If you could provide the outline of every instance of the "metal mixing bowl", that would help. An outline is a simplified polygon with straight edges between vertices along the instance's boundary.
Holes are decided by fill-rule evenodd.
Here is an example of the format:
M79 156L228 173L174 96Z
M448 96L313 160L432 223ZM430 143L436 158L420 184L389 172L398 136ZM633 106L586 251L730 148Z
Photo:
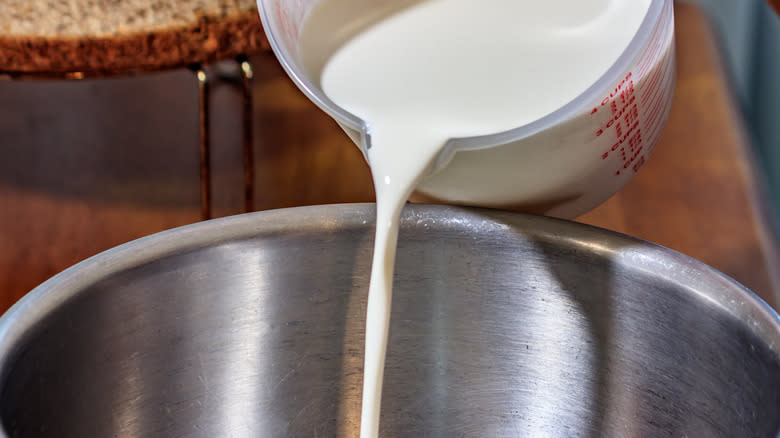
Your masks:
M568 222L518 214L447 207L408 206L403 217L384 393L381 431L382 437L573 436L775 437L780 426L780 317L753 294L719 273L685 256L629 237ZM151 236L103 253L68 270L34 290L0 319L0 419L8 436L39 437L233 436L272 437L358 436L364 316L375 212L372 205L341 205L264 212L201 223Z

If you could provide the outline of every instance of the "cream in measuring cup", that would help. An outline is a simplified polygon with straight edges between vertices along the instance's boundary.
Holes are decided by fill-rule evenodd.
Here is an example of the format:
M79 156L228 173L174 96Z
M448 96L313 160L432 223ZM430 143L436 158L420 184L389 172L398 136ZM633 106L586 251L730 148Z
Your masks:
M326 0L306 13L307 20L300 31L300 10L276 9L282 38L300 35L303 65L310 50L309 70L320 72L318 81L297 75L294 66L284 64L304 91L339 121L363 148L372 171L377 197L377 228L368 300L361 428L361 437L374 437L378 434L381 391L390 312L392 279L400 211L417 186L424 195L452 202L500 206L550 200L550 211L563 215L592 207L623 182L638 170L658 136L668 111L674 66L671 50L671 1L637 0L488 0L433 0L387 4L347 26L332 39L341 40L333 51L323 50L322 28L352 5L366 8L365 2ZM593 91L616 68L623 75L602 89L603 99ZM656 91L647 103L656 107L641 105L642 91ZM284 53L271 34L271 41L284 63ZM636 35L643 27L648 36L637 43ZM589 194L588 182L598 187L598 195ZM261 0L261 13L266 24L269 18ZM628 54L633 43L638 54Z

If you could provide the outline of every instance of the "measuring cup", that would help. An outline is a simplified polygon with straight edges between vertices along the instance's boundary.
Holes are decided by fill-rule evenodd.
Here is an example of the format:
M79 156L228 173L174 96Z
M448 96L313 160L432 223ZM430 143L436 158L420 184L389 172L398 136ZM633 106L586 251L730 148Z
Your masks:
M645 163L660 137L671 107L676 70L672 0L652 0L648 11L638 31L616 62L587 90L554 112L533 122L508 131L484 136L452 139L447 142L428 175L422 181L412 196L413 201L446 203L520 210L568 218L582 214L603 202L625 185ZM285 70L307 97L338 122L365 155L372 142L365 122L331 101L319 86L320 74L329 57L350 38L387 16L421 0L378 0L370 2L354 0L258 0L259 13L271 46ZM328 14L312 23L305 22L310 13L322 1L329 1ZM307 37L306 54L300 49L304 23Z

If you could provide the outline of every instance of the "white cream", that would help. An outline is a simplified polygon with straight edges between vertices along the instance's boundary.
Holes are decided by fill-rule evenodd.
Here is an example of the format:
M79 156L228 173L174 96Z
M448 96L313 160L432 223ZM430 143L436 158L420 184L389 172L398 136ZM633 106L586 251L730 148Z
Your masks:
M378 436L380 403L390 310L392 281L400 213L406 201L448 139L498 133L532 122L558 109L593 84L617 59L638 29L649 7L650 0L428 0L402 11L371 27L344 45L328 60L321 77L322 88L332 100L367 123L371 140L368 156L376 190L377 206L376 237L368 300L361 436L366 438Z

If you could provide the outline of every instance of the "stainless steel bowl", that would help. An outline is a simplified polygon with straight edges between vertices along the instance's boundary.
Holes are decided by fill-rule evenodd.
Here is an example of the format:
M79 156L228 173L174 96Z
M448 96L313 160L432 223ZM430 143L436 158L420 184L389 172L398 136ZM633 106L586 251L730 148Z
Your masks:
M753 294L714 270L677 253L615 233L558 220L501 212L447 207L409 206L403 215L381 424L382 437L439 436L576 436L775 437L780 427L780 317ZM38 287L0 319L0 419L8 436L39 437L233 436L272 437L358 436L365 298L372 250L374 209L369 204L302 208L245 215L188 226L135 241L85 261Z

